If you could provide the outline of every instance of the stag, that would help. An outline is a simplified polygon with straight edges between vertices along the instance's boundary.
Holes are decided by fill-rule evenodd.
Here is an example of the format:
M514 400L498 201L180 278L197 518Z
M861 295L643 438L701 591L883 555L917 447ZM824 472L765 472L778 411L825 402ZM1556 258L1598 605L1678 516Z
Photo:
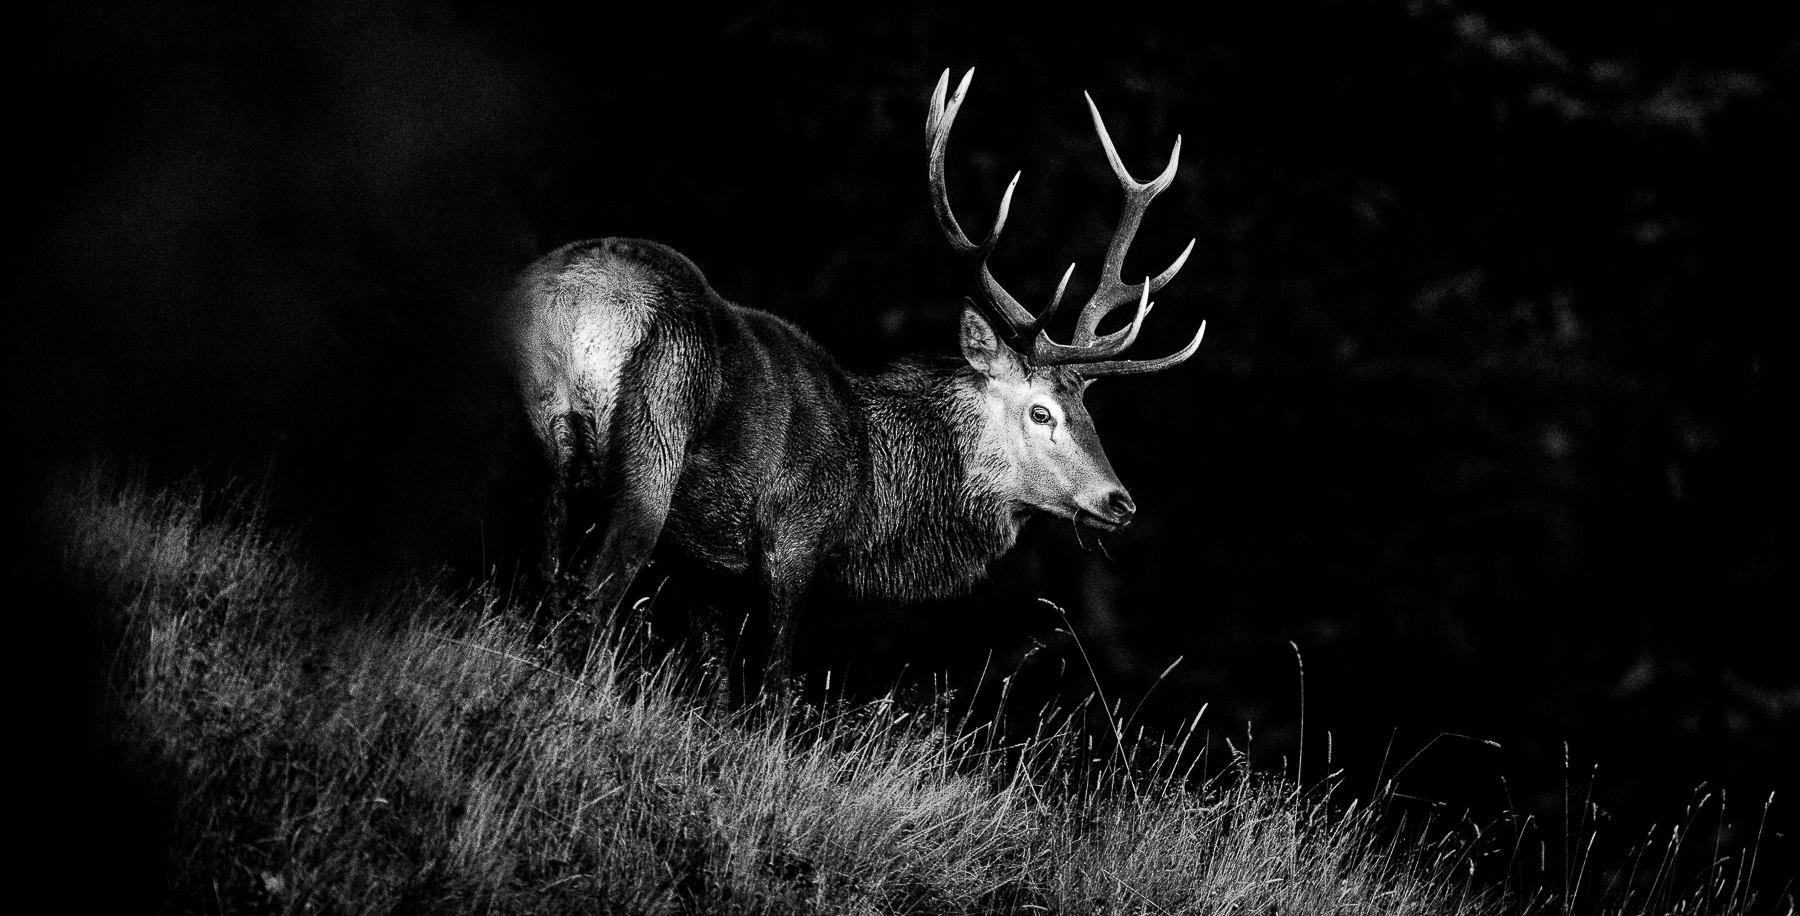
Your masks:
M988 270L1019 176L1007 187L991 230L979 245L966 237L949 205L944 164L947 139L974 72L970 70L948 100L949 71L937 83L926 125L929 185L936 218L954 250L975 274L976 296L963 302L959 358L911 357L873 376L850 373L803 331L778 316L725 301L685 256L654 242L612 238L572 243L546 255L524 272L510 300L521 396L555 482L543 516L543 576L572 586L583 606L602 618L615 610L658 542L714 570L755 576L767 594L769 641L764 685L786 690L796 620L812 583L828 579L860 597L905 602L965 592L1012 546L1026 517L1043 512L1105 533L1127 527L1137 509L1109 462L1081 396L1100 377L1155 372L1181 364L1198 350L1205 324L1181 351L1156 359L1125 359L1159 291L1193 251L1193 241L1163 273L1127 284L1120 269L1147 207L1177 174L1180 139L1158 178L1138 183L1124 168L1091 96L1086 100L1106 156L1124 191L1124 206L1095 290L1076 318L1071 343L1058 343L1046 333L1075 267L1071 264L1046 308L1035 316L1006 291ZM1102 320L1125 306L1135 308L1127 325L1101 335Z

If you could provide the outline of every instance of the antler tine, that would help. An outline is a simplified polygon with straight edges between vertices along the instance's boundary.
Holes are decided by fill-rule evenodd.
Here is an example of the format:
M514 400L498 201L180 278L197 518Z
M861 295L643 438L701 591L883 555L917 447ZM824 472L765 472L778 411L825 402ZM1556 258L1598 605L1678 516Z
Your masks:
M1068 284L1076 267L1076 263L1071 263L1066 270L1057 287L1048 306L1036 317L1036 323L1039 328L1047 326L1059 309Z
M1098 286L1081 312L1074 335L1074 343L1078 346L1092 345L1098 340L1097 328L1107 315L1119 306L1141 297L1136 284L1125 284L1122 280L1123 261L1150 202L1173 182L1178 168L1182 139L1177 137L1167 165L1161 174L1150 182L1137 182L1124 166L1096 105L1089 94L1083 93L1109 164L1126 195L1118 224L1108 248ZM1147 292L1156 292L1168 283L1184 264L1195 243L1190 241L1189 245L1166 270L1143 283Z
M1203 319L1194 339L1182 350L1164 357L1146 360L1114 360L1089 364L1081 366L1080 373L1085 378L1095 378L1103 376L1153 373L1176 366L1190 358L1198 349L1204 335L1206 323Z
M951 245L958 253L974 259L983 296L975 300L991 316L1001 321L1021 351L1027 346L1041 323L1002 287L993 276L987 263L1006 221L1015 189L1022 173L1016 173L1003 195L994 224L984 241L978 245L970 241L956 220L950 206L946 184L944 159L949 134L973 76L972 68L965 73L954 94L946 100L950 71L945 69L934 91L926 126L929 155L928 170L933 207L941 228Z

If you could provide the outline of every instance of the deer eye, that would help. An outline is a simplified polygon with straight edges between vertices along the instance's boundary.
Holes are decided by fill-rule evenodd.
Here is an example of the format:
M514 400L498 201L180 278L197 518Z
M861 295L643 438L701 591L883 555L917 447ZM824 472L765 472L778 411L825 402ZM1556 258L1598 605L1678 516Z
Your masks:
M1039 405L1035 405L1031 407L1029 414L1033 422L1040 424L1047 424L1051 422L1051 413L1043 406Z

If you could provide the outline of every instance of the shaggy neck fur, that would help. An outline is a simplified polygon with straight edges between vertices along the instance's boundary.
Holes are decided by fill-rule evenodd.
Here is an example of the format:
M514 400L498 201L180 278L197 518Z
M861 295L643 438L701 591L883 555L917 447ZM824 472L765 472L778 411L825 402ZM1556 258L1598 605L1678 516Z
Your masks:
M984 456L977 382L966 362L945 360L904 362L877 376L852 380L852 387L867 419L867 466L871 475L845 548L831 564L831 576L865 598L911 601L964 593L985 575L989 565L1014 545L1023 511L1000 493L995 458Z

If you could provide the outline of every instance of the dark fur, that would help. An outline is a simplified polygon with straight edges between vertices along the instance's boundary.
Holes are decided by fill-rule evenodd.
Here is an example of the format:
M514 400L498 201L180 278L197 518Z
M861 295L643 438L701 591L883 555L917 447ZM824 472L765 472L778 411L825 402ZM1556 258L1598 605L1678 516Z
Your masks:
M854 503L845 536L829 558L825 573L865 598L906 601L953 595L967 590L985 574L988 566L1014 544L1020 512L989 486L969 448L979 421L965 392L978 383L976 373L961 359L906 361L874 377L852 379L857 411L866 430L858 457L874 475Z
M981 483L973 398L980 377L963 361L912 361L870 378L849 374L805 333L774 315L728 303L715 293L691 261L652 242L606 239L577 243L548 254L524 274L515 296L517 348L526 405L557 481L545 512L545 573L554 579L566 568L583 568L577 582L603 615L615 609L659 538L714 569L757 575L769 594L771 642L768 682L785 687L795 617L815 577L827 577L866 597L905 601L965 591L1013 544L1024 511ZM605 392L575 386L566 404L546 381L569 378L568 342L579 314L637 315L642 338L624 361L610 424L594 423ZM600 519L587 545L584 518Z

